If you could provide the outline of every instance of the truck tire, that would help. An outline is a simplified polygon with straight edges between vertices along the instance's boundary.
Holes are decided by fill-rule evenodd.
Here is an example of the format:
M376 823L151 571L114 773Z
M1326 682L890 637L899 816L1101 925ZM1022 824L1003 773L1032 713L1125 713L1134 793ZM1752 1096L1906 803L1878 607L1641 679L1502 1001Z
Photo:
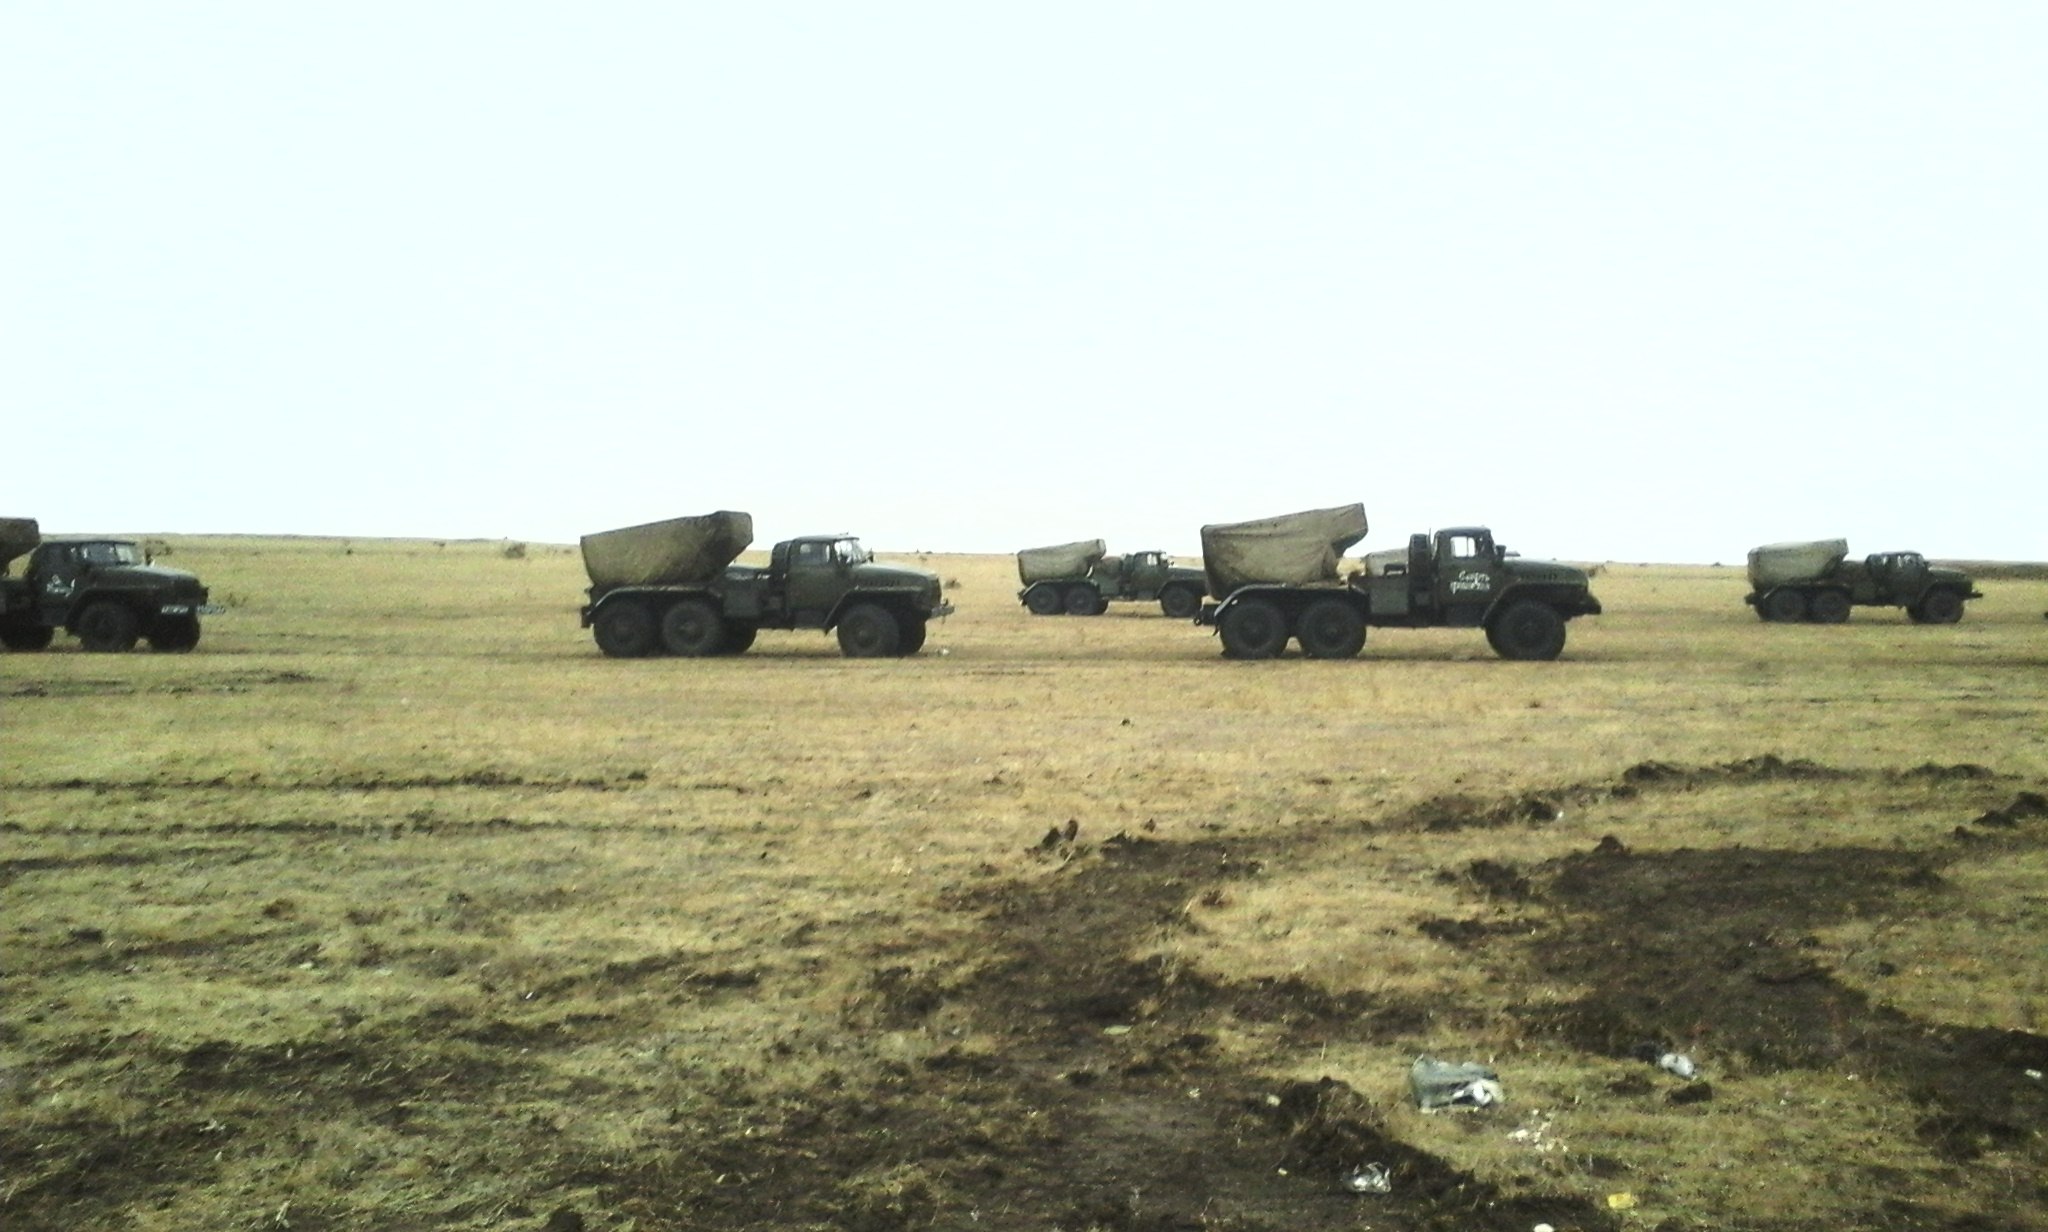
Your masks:
M54 639L54 628L35 623L20 623L16 624L0 624L0 645L11 651L40 651L47 648Z
M1562 653L1566 640L1566 625L1562 616L1548 604L1526 599L1513 602L1494 617L1487 627L1487 639L1499 657L1513 660L1530 661L1554 660Z
M197 616L187 615L159 619L147 635L152 650L163 653L184 653L195 649L201 639L201 625Z
M841 617L836 631L843 656L851 658L886 657L895 655L901 642L902 632L897 617L889 610L876 604L865 603L854 606Z
M1934 590L1927 593L1916 605L1909 609L1909 617L1917 623L1930 624L1953 624L1960 621L1964 613L1965 602L1959 594L1950 590Z
M659 643L659 630L652 614L646 606L638 602L622 601L606 607L595 616L592 627L594 640L601 651L608 657L621 658L644 657L654 652Z
M1219 629L1226 657L1244 660L1261 660L1274 658L1284 650L1289 634L1286 618L1276 605L1264 599L1250 599L1231 605L1221 618Z
M116 601L102 600L91 603L79 616L75 630L85 651L97 653L120 653L133 649L140 635L140 620L131 608Z
M669 653L682 657L705 657L723 653L730 634L722 615L714 605L702 599L682 599L665 610L660 623L660 641Z
M758 626L728 621L726 625L726 637L719 653L730 655L744 654L754 643L758 633Z
M1093 587L1083 584L1068 588L1064 596L1064 608L1068 614L1080 616L1089 616L1102 614L1108 608L1106 602Z
M1316 601L1303 611L1296 624L1295 635L1306 655L1319 659L1355 658L1365 646L1367 631L1363 617L1349 604L1339 599L1327 598Z
M1040 583L1028 589L1025 595L1025 604L1028 610L1035 615L1045 616L1059 614L1064 611L1063 598L1058 588Z
M1791 623L1805 620L1807 615L1807 600L1801 592L1790 588L1781 588L1771 592L1764 597L1760 610L1766 619L1774 622Z
M1200 610L1201 593L1188 586L1171 586L1159 591L1159 601L1162 613L1169 618L1190 619Z
M928 619L922 616L907 616L900 619L900 638L896 653L900 656L909 656L918 653L925 643L928 630Z
M1852 606L1848 595L1836 590L1822 590L1814 593L1808 603L1808 616L1813 622L1827 624L1838 624L1847 622L1850 618Z

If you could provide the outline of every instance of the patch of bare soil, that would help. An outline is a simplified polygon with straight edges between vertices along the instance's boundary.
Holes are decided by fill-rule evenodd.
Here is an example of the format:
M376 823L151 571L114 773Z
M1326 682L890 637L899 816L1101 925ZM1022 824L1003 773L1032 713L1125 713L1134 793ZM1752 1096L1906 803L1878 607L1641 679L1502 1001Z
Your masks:
M925 1227L944 1210L944 1226L1155 1232L1189 1229L1264 1230L1373 1227L1525 1231L1540 1222L1585 1230L1615 1227L1614 1217L1573 1196L1508 1195L1400 1141L1369 1103L1338 1081L1284 1084L1237 1070L1214 1055L1214 1029L1229 1018L1280 1024L1301 1037L1412 1028L1426 1008L1376 1004L1285 981L1232 987L1126 956L1180 920L1189 897L1257 870L1226 842L1171 843L1118 834L1060 875L973 894L955 905L980 917L985 951L969 966L895 964L876 969L862 1027L878 1030L922 1027L965 1012L974 1042L899 1068L883 1085L752 1106L745 1134L690 1142L690 1171L718 1182L688 1195L692 1221L664 1222L661 1212L677 1209L676 1169L649 1162L623 1174L593 1160L557 1179L564 1184L597 1182L613 1206L650 1226L784 1227L809 1223L873 1232ZM1369 1163L1387 1168L1392 1193L1365 1197L1344 1188L1344 1176ZM1050 859L1069 854L1073 840L1061 834L1046 848Z
M1574 1197L1508 1196L1394 1137L1372 1105L1338 1081L1282 1084L1220 1064L1210 1053L1211 1031L1229 1019L1279 1024L1306 1043L1319 1035L1402 1032L1428 1016L1428 1007L1383 1004L1284 980L1231 986L1124 956L1180 921L1189 900L1260 870L1257 862L1226 842L1171 844L1120 835L1101 845L1100 858L1077 875L1030 887L1006 887L969 904L983 911L998 956L977 975L970 995L1012 1024L1006 1062L1055 1101L1061 1134L1025 1161L1009 1187L1034 1213L1015 1226L1127 1229L1356 1227L1365 1217L1382 1227L1526 1230L1540 1221L1580 1228L1609 1227L1610 1217ZM1346 1190L1342 1179L1368 1163L1386 1168L1391 1192L1366 1198Z
M1540 968L1597 990L1545 1024L1583 1049L1615 1056L1707 1034L1762 1069L1838 1066L1888 1079L1909 1092L1924 1111L1916 1129L1931 1151L1947 1160L1972 1160L1988 1149L2028 1148L2047 1165L2048 1090L2020 1075L2048 1069L2048 1038L2022 1031L1994 1031L1920 1020L1883 1006L1839 982L1816 952L1815 928L1879 909L1937 912L1949 889L1941 872L1956 850L1907 851L1846 847L1803 852L1685 851L1642 857L1611 843L1535 871L1535 899L1570 907L1569 920L1530 946ZM2023 792L2014 808L2024 812L2038 808L2038 796ZM2009 822L2011 809L1992 814Z

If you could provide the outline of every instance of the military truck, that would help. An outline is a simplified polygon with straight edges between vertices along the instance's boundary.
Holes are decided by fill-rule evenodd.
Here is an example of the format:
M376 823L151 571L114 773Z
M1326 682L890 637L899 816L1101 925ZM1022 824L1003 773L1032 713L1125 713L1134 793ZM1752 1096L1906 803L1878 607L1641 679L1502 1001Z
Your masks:
M1150 550L1117 555L1106 554L1104 541L1096 539L1017 552L1018 573L1024 588L1017 593L1020 601L1034 615L1099 615L1106 611L1111 601L1157 601L1166 616L1183 619L1195 616L1206 590L1203 571L1175 565L1165 552Z
M1848 541L1839 538L1763 545L1748 553L1748 573L1751 589L1745 600L1765 622L1844 623L1855 606L1902 607L1915 624L1954 624L1962 618L1966 601L1983 597L1968 575L1956 570L1931 566L1919 552L1887 552L1868 555L1860 561L1848 560Z
M1276 657L1293 638L1309 658L1353 658L1363 649L1369 627L1470 627L1483 629L1495 653L1510 660L1552 660L1564 650L1568 620L1601 612L1584 571L1562 564L1523 560L1496 543L1487 527L1461 527L1410 536L1407 548L1371 553L1360 570L1342 573L1343 553L1363 538L1369 527L1361 504L1238 523L1204 526L1201 533L1209 595L1196 620L1217 630L1227 657L1252 660Z
M77 636L84 650L99 653L126 652L144 638L156 652L192 651L201 639L201 616L222 610L208 604L208 591L192 573L155 565L137 542L122 538L81 536L43 537L35 518L0 518L0 646L17 652L47 649L59 628ZM12 563L25 557L20 577L12 575Z
M951 614L952 605L942 599L940 578L926 570L880 565L851 535L808 535L775 544L765 568L733 563L753 540L752 517L745 512L721 511L592 534L581 539L582 553L591 585L580 618L605 656L631 658L664 653L688 657L739 654L751 647L760 629L835 631L842 653L851 658L916 654L925 642L929 620Z

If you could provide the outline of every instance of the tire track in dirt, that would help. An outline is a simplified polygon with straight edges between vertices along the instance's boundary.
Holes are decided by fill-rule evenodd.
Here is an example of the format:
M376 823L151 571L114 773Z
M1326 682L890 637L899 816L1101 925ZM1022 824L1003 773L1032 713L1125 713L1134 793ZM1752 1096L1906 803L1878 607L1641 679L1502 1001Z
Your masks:
M91 792L95 794L171 792L220 790L241 793L312 793L471 789L531 789L549 792L576 790L597 791L624 790L647 781L645 772L633 771L617 777L539 778L480 768L456 774L396 776L375 773L303 780L268 779L258 773L192 778L151 777L134 779L105 779L78 777L40 782L0 783L0 789L12 792ZM731 788L726 784L715 784L716 788Z

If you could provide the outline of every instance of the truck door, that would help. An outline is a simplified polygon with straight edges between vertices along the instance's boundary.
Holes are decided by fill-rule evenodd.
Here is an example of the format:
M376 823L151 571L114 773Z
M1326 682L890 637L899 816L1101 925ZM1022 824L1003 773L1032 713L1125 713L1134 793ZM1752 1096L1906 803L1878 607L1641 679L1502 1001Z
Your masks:
M794 543L789 554L785 584L788 610L796 628L820 626L846 589L846 570L834 554L832 543L823 539Z
M1449 531L1438 535L1434 593L1446 624L1462 626L1480 624L1499 587L1499 568L1490 534L1473 531Z
M35 584L38 602L46 616L62 616L73 602L86 567L76 546L57 545L45 548L36 563Z
M1140 552L1126 558L1125 575L1121 589L1126 596L1141 599L1157 598L1159 588L1165 579L1165 567L1161 552Z
M1924 556L1917 552L1902 552L1891 555L1887 572L1880 583L1876 597L1880 602L1906 604L1916 603L1926 589L1928 568Z

